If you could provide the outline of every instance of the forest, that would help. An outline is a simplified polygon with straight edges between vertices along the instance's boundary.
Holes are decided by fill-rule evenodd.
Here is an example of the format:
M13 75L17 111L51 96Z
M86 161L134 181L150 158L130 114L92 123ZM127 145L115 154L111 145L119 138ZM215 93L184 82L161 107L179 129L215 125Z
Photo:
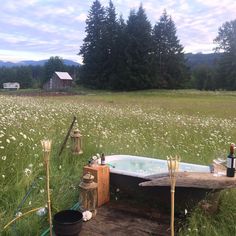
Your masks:
M142 5L137 10L132 9L126 21L123 18L121 14L118 18L114 4L110 1L107 7L102 6L99 0L95 0L92 4L86 20L85 37L83 43L77 53L83 57L83 64L79 66L66 66L60 57L52 57L46 62L44 66L25 66L8 68L4 67L0 67L0 84L7 82L20 82L22 88L40 88L45 81L49 80L54 71L67 71L73 77L77 84L94 89L99 89L124 91L150 89L188 89L190 88L202 90L236 90L236 20L226 22L219 28L217 37L212 39L216 46L213 54L193 54L184 52L184 48L177 35L177 28L171 16L164 10L158 22L152 25Z

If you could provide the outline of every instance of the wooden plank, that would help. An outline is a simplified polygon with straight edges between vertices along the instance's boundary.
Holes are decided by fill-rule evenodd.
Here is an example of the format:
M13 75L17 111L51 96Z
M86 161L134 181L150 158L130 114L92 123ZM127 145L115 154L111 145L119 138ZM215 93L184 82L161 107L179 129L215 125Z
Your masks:
M176 173L176 187L190 187L194 188L213 189L218 189L235 188L236 186L236 178L234 177L227 177L224 175L219 176L219 175L212 173L189 172L178 172L180 173ZM161 177L153 179L150 181L143 182L138 185L144 187L147 186L170 186L170 180L169 176L161 176Z
M121 211L120 207L116 208L116 203L112 206L110 206L110 203L98 209L96 217L92 218L89 222L83 222L82 230L80 236L124 236L129 235L148 236L152 235L161 236L170 236L169 227L169 220L163 223L155 219L149 218L144 215L140 214L140 213L144 211L142 207L137 207L137 213L139 208L139 213L137 215L134 211L130 212L129 206L125 205ZM164 217L169 219L169 214Z
M95 167L85 166L83 172L85 174L89 172L95 177L94 181L97 182L98 186L98 190L97 188L98 194L98 201L97 203L98 207L110 201L110 192L109 187L110 183L109 168L108 166L104 165L99 165Z

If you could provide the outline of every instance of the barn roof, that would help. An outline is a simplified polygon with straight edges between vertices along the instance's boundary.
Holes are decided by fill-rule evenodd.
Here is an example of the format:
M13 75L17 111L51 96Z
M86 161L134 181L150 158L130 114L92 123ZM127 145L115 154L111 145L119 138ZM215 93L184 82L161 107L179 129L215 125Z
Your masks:
M56 75L62 80L73 80L71 76L66 72L55 72Z

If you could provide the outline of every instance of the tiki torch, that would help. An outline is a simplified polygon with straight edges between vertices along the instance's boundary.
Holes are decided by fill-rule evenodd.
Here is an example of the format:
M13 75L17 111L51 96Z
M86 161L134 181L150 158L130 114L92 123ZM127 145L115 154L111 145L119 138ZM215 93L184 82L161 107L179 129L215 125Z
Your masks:
M45 166L46 168L46 180L47 196L48 214L49 218L50 232L50 236L52 236L52 224L51 207L50 195L50 191L49 178L50 180L49 169L50 165L49 164L49 160L51 149L51 140L42 140L41 142L43 150Z
M171 157L167 157L168 168L170 180L171 186L171 220L171 226L170 224L171 230L171 236L174 236L174 211L175 205L174 207L175 194L176 176L177 171L178 173L179 166L179 162L180 158L177 156L174 157L170 156Z

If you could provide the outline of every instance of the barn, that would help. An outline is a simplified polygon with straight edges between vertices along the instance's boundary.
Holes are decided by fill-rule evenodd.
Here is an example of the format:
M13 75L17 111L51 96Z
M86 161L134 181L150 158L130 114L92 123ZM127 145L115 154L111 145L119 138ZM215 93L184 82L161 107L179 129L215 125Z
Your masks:
M73 80L71 76L66 72L54 72L53 76L43 85L43 89L48 90L60 90L67 89L71 87L72 87Z
M10 82L6 83L3 83L3 89L8 90L18 90L20 88L20 84L17 82Z

